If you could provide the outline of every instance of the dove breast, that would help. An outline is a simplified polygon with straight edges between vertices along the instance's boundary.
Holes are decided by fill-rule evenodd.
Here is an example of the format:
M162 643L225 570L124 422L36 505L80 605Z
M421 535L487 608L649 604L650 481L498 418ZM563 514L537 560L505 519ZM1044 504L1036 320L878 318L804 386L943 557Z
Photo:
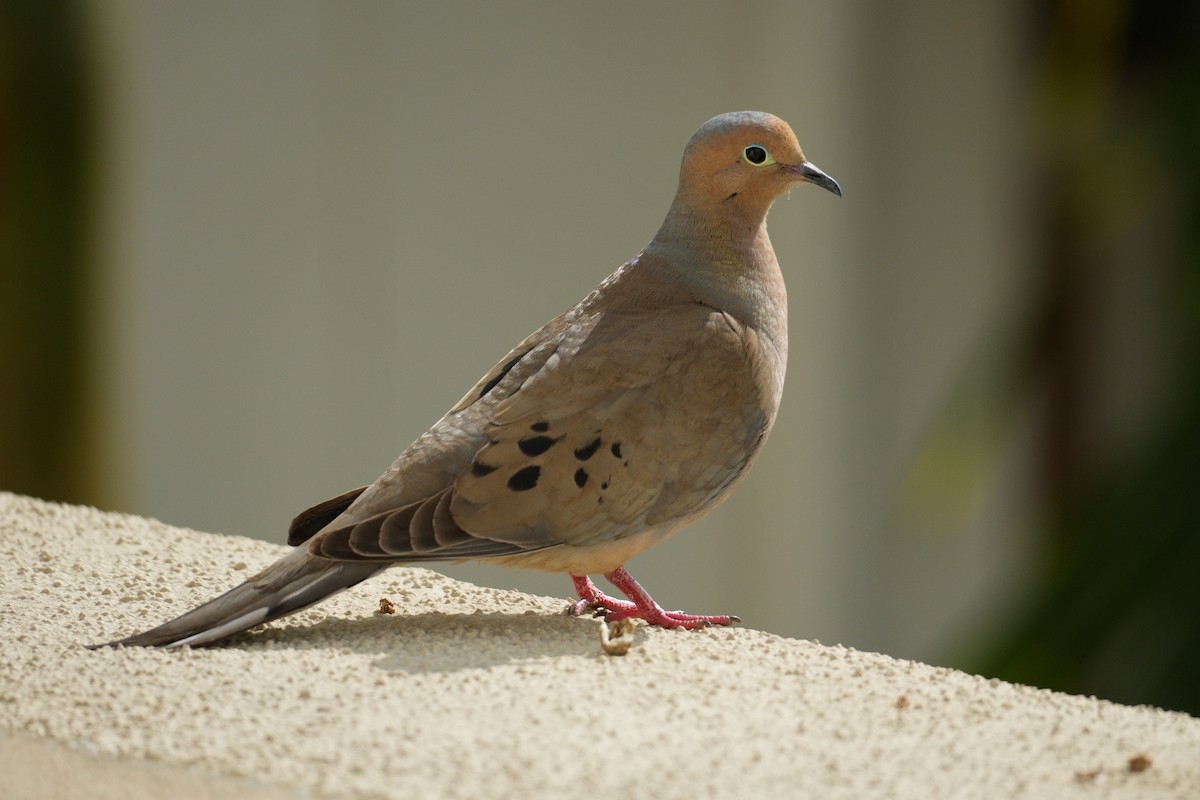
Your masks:
M598 298L584 300L566 327L577 335L560 337L554 352L541 354L542 367L512 385L497 384L501 396L487 416L484 443L455 481L450 512L458 526L474 535L526 546L533 542L556 542L562 545L500 559L513 566L579 574L607 572L716 507L728 495L757 453L773 421L781 390L783 353L728 313L686 297L658 296L654 303L620 303L620 272L612 285L601 285Z

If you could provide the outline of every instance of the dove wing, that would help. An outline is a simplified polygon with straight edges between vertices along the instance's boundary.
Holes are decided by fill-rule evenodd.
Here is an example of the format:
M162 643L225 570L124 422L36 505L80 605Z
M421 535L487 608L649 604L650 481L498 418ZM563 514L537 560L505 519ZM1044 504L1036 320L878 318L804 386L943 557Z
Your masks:
M778 392L764 380L767 356L755 333L723 312L689 300L651 307L609 308L591 297L520 343L425 435L416 441L377 482L365 490L309 544L312 554L340 560L430 560L516 556L551 547L596 545L659 527L672 529L716 506L752 459L772 422Z

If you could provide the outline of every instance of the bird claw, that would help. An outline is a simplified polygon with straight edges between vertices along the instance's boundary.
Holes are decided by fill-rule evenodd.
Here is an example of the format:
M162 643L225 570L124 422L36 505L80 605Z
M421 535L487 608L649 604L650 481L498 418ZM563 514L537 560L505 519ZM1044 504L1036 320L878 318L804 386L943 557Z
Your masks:
M572 576L573 582L581 598L567 606L566 613L572 616L580 616L589 611L595 616L611 623L640 618L648 624L669 629L683 628L690 631L712 625L725 626L741 622L740 618L730 615L692 615L677 610L669 612L663 609L622 569L605 576L632 598L632 602L611 597L603 593L585 576Z
M634 604L604 595L598 592L596 596L583 597L569 604L565 610L566 615L578 617L590 612L593 617L614 621L612 614L631 611L627 616L636 616L637 608Z
M706 628L712 626L727 626L740 621L737 617L729 615L695 615L684 613L679 611L669 612L659 608L654 609L642 609L628 612L622 611L610 613L605 616L606 621L611 623L625 619L640 618L648 624L668 629L681 628L687 630L694 630Z
M607 609L591 600L592 599L583 598L568 604L563 613L568 616L579 617L590 611L593 617L602 617L608 613Z

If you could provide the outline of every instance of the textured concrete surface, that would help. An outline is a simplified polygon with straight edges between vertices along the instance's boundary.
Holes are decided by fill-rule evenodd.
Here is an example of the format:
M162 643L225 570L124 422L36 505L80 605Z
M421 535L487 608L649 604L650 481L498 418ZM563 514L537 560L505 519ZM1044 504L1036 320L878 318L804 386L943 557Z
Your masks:
M604 655L597 621L560 616L565 599L544 598L474 587L423 569L398 568L306 612L206 650L84 649L156 623L222 591L285 551L277 545L174 528L151 520L0 494L0 767L7 797L472 797L644 796L648 797L1001 798L1200 798L1200 720L1181 714L1054 693L869 653L769 635L748 628L674 632L639 628L626 656ZM382 597L397 606L394 615L379 612Z

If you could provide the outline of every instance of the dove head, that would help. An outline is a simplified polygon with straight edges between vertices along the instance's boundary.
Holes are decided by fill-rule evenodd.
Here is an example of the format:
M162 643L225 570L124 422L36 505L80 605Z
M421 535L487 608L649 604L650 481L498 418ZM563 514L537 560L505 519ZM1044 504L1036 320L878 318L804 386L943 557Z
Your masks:
M775 198L801 183L811 183L841 196L838 183L806 160L794 134L785 121L764 112L743 111L716 116L695 131L684 151L677 193L661 227L636 261L645 270L657 270L702 303L723 310L765 334L777 344L777 352L786 352L786 293L766 227L766 216Z
M681 167L679 190L676 201L697 210L745 218L764 217L774 199L799 183L812 183L841 196L837 182L807 161L791 128L782 119L763 112L744 111L720 115L708 121L694 133L685 150Z
M743 111L720 115L703 124L692 136L683 153L678 190L661 228L643 252L673 266L669 268L678 274L693 273L693 282L709 279L695 274L700 265L734 273L751 263L774 264L774 256L766 231L766 216L775 198L801 183L811 183L841 196L837 182L806 160L792 129L780 118L763 112ZM735 278L727 275L720 283L727 283Z

